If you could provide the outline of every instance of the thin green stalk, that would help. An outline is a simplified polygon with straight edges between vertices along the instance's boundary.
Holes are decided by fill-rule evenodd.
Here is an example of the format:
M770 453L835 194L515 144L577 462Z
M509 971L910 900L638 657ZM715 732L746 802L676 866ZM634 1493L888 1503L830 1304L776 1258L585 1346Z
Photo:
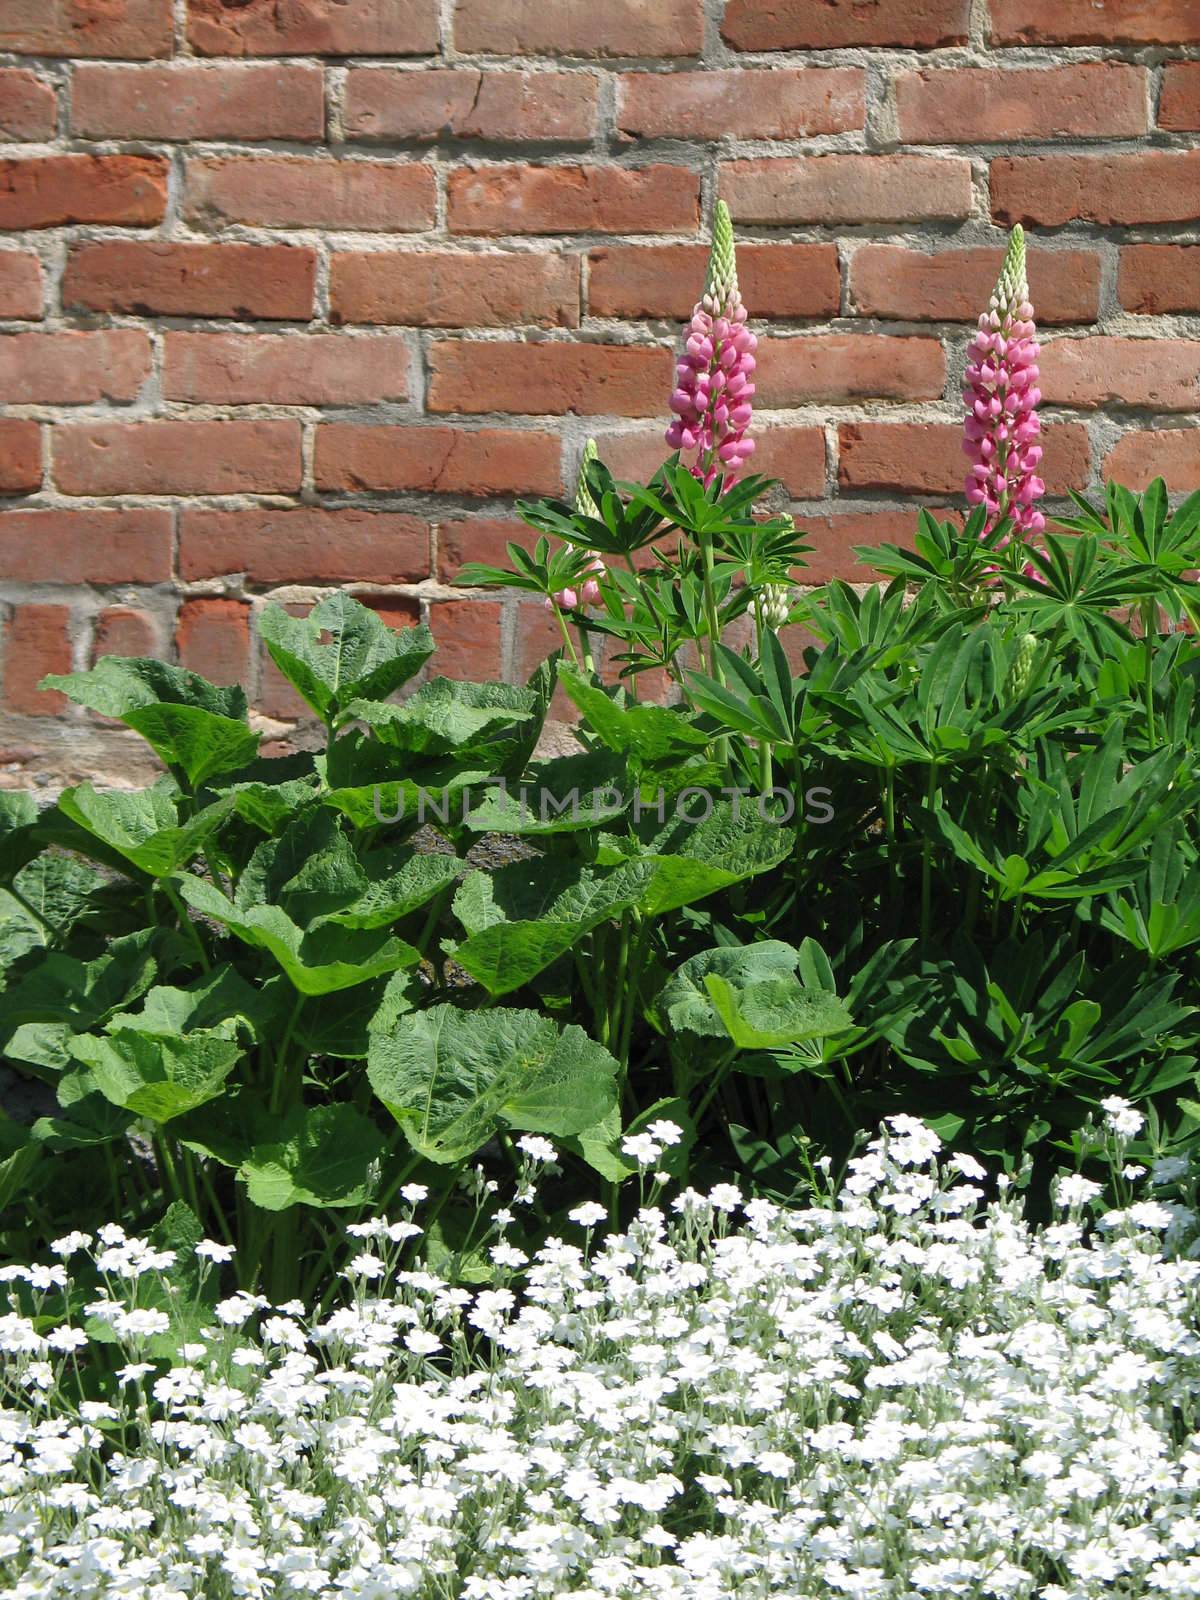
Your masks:
M199 961L204 971L208 973L211 965L197 925L187 914L174 888L166 878L158 880L175 913L181 928L191 939L196 949Z
M584 669L590 677L595 674L595 665L590 640L590 633L583 621L579 621L576 626L579 637Z
M923 835L922 850L920 927L922 941L927 940L930 935L932 871L930 834L927 827ZM937 791L938 767L931 761L928 772L926 798L927 810L932 817Z
M553 604L552 608L564 646L568 653L574 665L578 668L580 664L579 658L569 632L561 609L557 604Z

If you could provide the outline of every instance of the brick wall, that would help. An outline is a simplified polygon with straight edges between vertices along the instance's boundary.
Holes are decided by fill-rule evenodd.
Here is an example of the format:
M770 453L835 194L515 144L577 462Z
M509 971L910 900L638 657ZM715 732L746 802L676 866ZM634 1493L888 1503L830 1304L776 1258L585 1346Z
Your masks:
M514 531L513 496L569 485L588 434L620 474L659 462L673 344L701 283L710 203L723 194L739 226L742 287L763 338L758 388L759 457L816 541L812 577L859 577L848 547L906 533L916 503L954 505L961 489L957 388L969 326L989 291L1009 223L1029 230L1031 293L1048 336L1042 387L1050 404L1045 473L1052 492L1163 472L1176 491L1200 484L1200 5L1194 0L329 0L3 0L0 4L0 703L0 762L10 773L131 771L125 737L36 689L40 676L110 651L159 654L248 688L269 729L284 735L298 707L256 645L254 612L268 594L301 608L321 586L348 584L397 625L427 617L441 645L441 671L523 676L552 645L546 614L511 598L463 597L446 586L462 559L497 557Z

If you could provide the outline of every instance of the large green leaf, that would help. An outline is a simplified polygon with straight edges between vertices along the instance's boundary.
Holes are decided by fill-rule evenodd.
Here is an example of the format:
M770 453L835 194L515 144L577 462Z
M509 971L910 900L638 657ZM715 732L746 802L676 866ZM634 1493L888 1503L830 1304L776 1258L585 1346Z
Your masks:
M308 998L294 1023L293 1038L307 1054L349 1060L366 1059L371 1036L376 1029L390 1029L400 1015L415 1008L423 998L423 986L418 975L412 970L397 972L387 979L379 979L346 993Z
M223 1038L236 1039L240 1027L253 1039L263 1038L272 1026L280 1021L285 1007L285 993L278 978L265 985L249 985L231 965L222 963L184 988L160 985L147 991L140 1012L116 1012L107 1023L108 1031L127 1030L157 1036L170 1036L209 1031Z
M156 877L164 877L195 858L233 809L233 798L218 800L181 825L172 782L165 780L145 790L98 792L90 782L63 791L58 803L61 812L140 870Z
M530 767L528 779L517 786L492 788L474 805L464 821L475 832L497 832L521 836L541 836L575 832L609 825L628 808L631 797L627 780L627 762L622 758L606 750L559 758Z
M47 676L43 687L60 690L75 702L120 721L142 735L164 762L183 771L193 788L219 773L236 770L254 759L259 737L247 727L245 694L241 687L221 688L186 670L149 658L103 657L90 672Z
M44 1147L32 1132L0 1111L0 1214L21 1195L28 1193L34 1171L43 1157Z
M361 864L369 885L358 898L343 909L329 914L325 921L352 928L371 929L388 926L426 904L456 879L464 866L459 857L440 853L416 854L409 850L381 850L367 853Z
M34 829L39 814L37 804L32 794L23 790L16 791L2 790L0 794L0 877L7 879L38 853L39 846L34 836Z
M317 808L288 825L278 838L267 839L256 847L238 883L235 902L240 911L277 906L296 924L305 929L321 918L356 901L368 886L367 877L331 811Z
M617 1061L576 1026L562 1029L535 1011L496 1009L469 1013L447 1003L400 1018L393 1032L374 1036L368 1061L368 1077L375 1092L401 1126L413 1149L434 1162L450 1164L464 1160L503 1127L562 1135L580 1133L600 1122L616 1101Z
M105 879L90 863L50 851L45 851L22 867L13 880L13 889L41 924L61 940L88 909L93 896L105 886Z
M372 1185L372 1164L382 1160L387 1141L374 1124L348 1104L295 1109L275 1140L255 1145L240 1166L238 1176L245 1181L250 1202L268 1211L280 1211L297 1204L319 1207L361 1206L369 1198Z
M772 978L735 988L728 980L714 973L705 978L705 986L726 1032L739 1049L768 1050L841 1034L853 1026L853 1019L837 997L823 990L806 990L793 978Z
M52 1151L100 1146L121 1139L136 1120L134 1114L115 1105L101 1092L92 1074L85 1067L75 1066L61 1075L56 1086L56 1093L61 1112L55 1115L39 1118L32 1126L32 1134Z
M688 1032L707 1037L722 1037L727 1033L713 1005L705 980L714 974L741 988L772 979L793 978L801 955L794 947L780 941L768 940L745 946L721 947L700 952L682 964L664 986L655 1000L654 1009L663 1026L673 1032Z
M421 688L402 704L356 701L346 707L346 715L366 723L382 743L395 750L425 756L457 754L462 758L485 747L491 737L503 731L511 731L534 719L538 709L537 696L528 689L502 683L457 682L440 676Z
M260 634L277 667L324 722L334 722L343 717L352 701L383 699L417 673L435 649L431 633L424 625L400 630L389 629L374 611L340 591L323 599L305 618L294 618L279 605L269 604L259 619Z
M713 736L697 728L683 712L647 703L624 703L624 691L609 692L590 682L577 669L560 662L559 679L571 699L584 715L588 727L611 750L621 755L636 757L647 764L672 759L683 760L709 745Z
M349 988L418 962L421 954L410 945L381 933L319 925L306 934L277 906L263 906L240 909L207 881L186 875L177 881L181 895L195 911L222 924L246 944L269 951L298 991L311 996Z
M105 954L86 962L59 950L51 952L17 984L0 995L0 1039L10 1051L14 1043L13 1032L24 1024L45 1024L81 1033L106 1021L120 1007L130 1005L151 987L159 968L152 948L156 930L149 929L112 942Z
M191 1110L220 1094L226 1077L243 1054L241 1044L212 1032L175 1036L142 1033L120 1028L105 1038L82 1034L71 1041L71 1054L88 1068L97 1087L116 1106L161 1123Z

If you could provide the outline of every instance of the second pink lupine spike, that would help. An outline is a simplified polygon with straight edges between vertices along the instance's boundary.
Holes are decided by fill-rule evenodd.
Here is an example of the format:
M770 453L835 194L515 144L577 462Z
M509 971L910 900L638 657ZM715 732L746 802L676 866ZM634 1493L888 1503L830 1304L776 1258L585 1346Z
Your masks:
M1042 531L1046 520L1035 504L1045 494L1045 485L1036 472L1041 460L1038 375L1034 312L1028 298L1023 230L1018 224L1012 232L1000 279L969 347L963 394L966 407L963 448L972 463L964 488L970 505L986 507L988 532L1006 517L1011 519L1016 536L1026 540Z
M674 418L666 432L666 443L686 457L695 453L688 467L707 486L721 472L727 485L734 482L756 446L748 434L753 408L756 337L746 326L747 313L738 288L732 223L726 203L719 200L715 208L712 246L704 294L695 306L687 330L685 352L676 365L676 385L669 402Z

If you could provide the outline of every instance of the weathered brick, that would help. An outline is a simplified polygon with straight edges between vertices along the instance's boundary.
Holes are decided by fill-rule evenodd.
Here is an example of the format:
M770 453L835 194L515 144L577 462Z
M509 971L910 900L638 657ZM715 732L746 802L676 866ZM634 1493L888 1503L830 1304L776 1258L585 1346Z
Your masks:
M21 54L63 57L106 57L141 59L169 56L173 49L173 0L53 0L6 0L0 15L0 49Z
M585 0L556 0L552 5L540 0L456 0L454 15L454 43L457 50L482 53L595 57L681 57L698 55L703 45L702 0L608 0L601 6Z
M448 224L451 232L466 234L556 234L590 232L638 233L695 232L699 221L699 178L684 167L660 164L634 169L588 165L536 166L514 164L510 166L472 165L451 172L448 184Z
M974 322L986 306L1002 266L1004 249L975 248L942 250L933 254L894 245L867 243L855 249L850 268L851 307L858 315L915 320ZM1030 291L1039 324L1094 322L1099 315L1100 261L1098 254L1085 250L1041 250L1034 247L1027 252Z
M264 335L224 333L168 332L165 337L163 392L166 399L226 404L263 403L320 406L406 399L409 352L402 336L292 333Z
M850 46L895 45L921 49L966 42L969 0L824 0L818 5L809 0L728 0L722 25L722 37L735 49L749 51L836 48Z
M1164 69L1157 122L1161 128L1172 131L1200 131L1200 61L1168 63Z
M750 464L752 472L780 480L793 499L812 499L822 497L826 487L824 430L817 426L773 423L754 432L757 448ZM595 437L601 459L617 479L646 482L672 453L664 438L664 427L599 431Z
M468 68L399 70L388 67L359 67L348 71L345 93L345 128L350 138L431 140L444 136L527 142L588 143L594 134L598 96L598 79L589 73L482 70Z
M0 514L0 567L9 581L115 585L123 583L165 584L171 577L173 540L171 514L164 508L92 508L72 510L56 508L12 509Z
M1149 429L1126 433L1106 456L1103 475L1135 490L1144 490L1155 477L1162 476L1171 492L1190 493L1200 482L1200 428L1167 430Z
M687 319L703 288L709 249L708 245L664 245L604 246L588 252L588 309L593 316ZM840 277L836 245L823 243L767 244L748 242L738 245L737 262L740 287L752 315L779 318L815 318L837 315L840 303Z
M684 73L639 73L623 75L618 81L618 128L626 137L710 140L717 134L763 139L833 133L862 128L865 116L865 73L859 68L818 68L788 69L778 67L764 71L707 69Z
M93 664L103 656L142 657L162 658L163 652L160 631L154 617L145 611L129 606L112 606L104 609L96 619L92 642L91 657Z
M527 252L411 251L396 252L341 252L332 256L330 278L331 317L338 322L435 327L576 326L579 320L580 257L552 251Z
M971 211L971 168L965 157L839 153L820 156L737 160L721 163L720 188L736 220L749 223L832 223L911 222L924 219L955 220L966 218Z
M171 494L284 493L298 490L301 480L300 423L284 420L227 421L219 420L155 420L124 423L97 422L60 424L53 432L52 441L55 477L61 492L71 495L114 494Z
M838 429L839 449L838 482L843 489L883 490L931 495L960 495L966 475L966 459L961 450L962 430L956 423L862 422L841 424ZM1047 428L1041 472L1050 494L1063 494L1068 487L1083 489L1089 474L1089 448L1086 430L1078 423L1060 423Z
M479 599L433 601L429 607L429 625L438 648L431 664L439 675L459 679L480 681L498 678L501 674L501 608L498 602Z
M1148 132L1147 71L1142 67L1113 62L1076 64L1034 69L927 69L897 74L895 91L900 137L906 143L990 142L1067 137L1134 137Z
M0 255L0 316L15 319L40 319L43 315L42 274L39 259L32 254L16 251L2 251Z
M1184 221L1200 218L1200 150L1149 150L1127 154L1049 155L995 159L990 166L992 214L999 222L1058 226L1077 219L1104 225Z
M72 665L69 606L56 604L30 603L15 606L4 630L4 704L10 711L30 715L56 715L67 709L68 701L60 692L39 690L37 686L46 674L70 672Z
M222 598L200 598L184 601L180 608L176 628L176 642L179 664L218 685L229 686L248 683L250 671L250 650L249 605L241 600Z
M870 565L857 560L852 549L858 545L877 545L887 542L911 547L916 521L916 511L860 510L839 510L827 515L796 514L798 531L812 548L804 557L805 565L794 570L797 581L810 585L827 583L837 578L850 582L866 582L877 576Z
M166 161L158 156L62 154L0 160L0 228L14 230L53 227L76 222L147 225L161 221L165 215L167 171Z
M15 141L43 141L53 138L56 126L57 101L54 89L29 70L0 68L0 139Z
M756 404L769 408L783 408L823 401L840 402L861 399L932 399L941 396L945 385L945 358L941 343L935 339L856 334L830 334L788 339L761 338L757 355Z
M237 243L191 243L160 240L122 241L87 243L70 251L62 285L63 307L144 315L184 315L307 320L313 312L317 255L310 247Z
M169 65L129 66L82 65L75 70L72 81L71 115L74 134L96 138L141 138L180 141L195 139L275 139L320 140L324 134L324 76L319 67L301 64L212 65L194 62L175 62Z
M411 231L431 227L435 219L437 182L432 167L419 162L343 161L320 157L258 156L188 160L185 181L185 214L191 222L220 226L229 223L280 226L322 227L336 230Z
M150 336L138 329L122 328L87 332L35 332L0 335L0 402L22 404L89 404L102 400L133 401L151 371Z
M543 432L494 429L469 430L440 426L418 427L331 423L317 429L315 476L320 489L351 492L405 489L473 496L562 492L561 445L556 435Z
M40 488L43 474L42 465L41 430L37 422L23 419L0 419L0 494L26 493Z
M1039 357L1040 385L1046 401L1090 409L1103 406L1142 407L1162 411L1194 411L1200 403L1200 340L1191 341L1160 338L1136 339L1094 336L1084 339L1060 339L1043 346Z
M671 353L663 349L624 345L463 341L444 340L431 343L427 353L430 376L426 404L430 413L467 413L506 412L514 414L652 416L661 412L670 389L673 366Z
M283 55L417 55L435 52L438 44L436 0L340 0L334 5L325 0L229 0L188 0L188 39L197 52L204 55L262 56Z
M1096 4L1094 0L1056 0L1050 5L1043 0L990 0L992 44L1163 44L1200 42L1200 18L1191 0L1119 0L1112 4Z
M1152 315L1200 312L1200 245L1142 244L1121 247L1118 277L1118 294L1122 306L1129 311Z
M179 560L180 577L187 582L242 572L252 584L368 582L386 584L418 581L429 576L429 528L423 521L405 514L354 509L309 508L228 510L185 507L181 518Z
M437 529L437 578L444 583L453 583L461 568L469 561L504 566L510 565L506 544L512 542L528 548L529 528L519 520L473 517L439 523Z

